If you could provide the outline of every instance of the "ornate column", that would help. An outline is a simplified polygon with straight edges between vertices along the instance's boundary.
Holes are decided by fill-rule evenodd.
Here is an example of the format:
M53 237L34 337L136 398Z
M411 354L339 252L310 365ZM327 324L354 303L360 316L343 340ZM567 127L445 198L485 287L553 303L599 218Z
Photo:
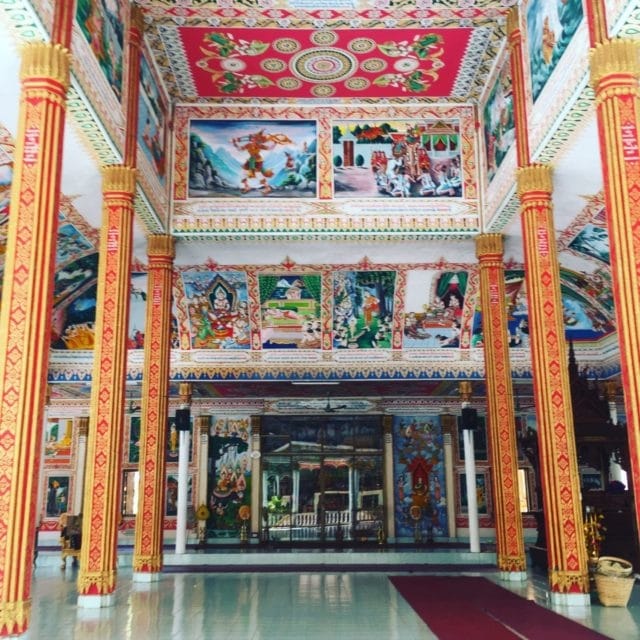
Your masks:
M596 94L596 103L604 181L604 187L613 289L622 374L622 382L629 443L630 471L629 478L632 484L636 518L636 535L640 528L640 357L640 324L637 320L640 316L640 143L640 42L636 40L610 40L597 45L591 52L591 82Z
M194 432L199 436L198 459L198 488L197 503L198 507L196 513L200 513L200 507L204 506L208 514L208 475L209 443L211 419L209 415L195 417ZM206 535L207 519L202 519L198 516L198 540L200 544L206 543Z
M261 432L261 420L260 416L250 416L251 440L251 531L252 537L259 535L260 525L262 518L262 505L260 500L261 490L260 474Z
M133 581L150 581L158 579L163 563L162 553L164 508L166 430L167 425L170 357L172 285L174 252L174 239L169 235L155 235L148 238L148 291L146 311L140 445L139 486L133 560Z
M133 220L133 203L135 188L135 169L118 165L103 168L103 219L100 240L99 274L96 307L94 361L92 379L90 422L87 450L88 462L84 498L83 539L78 580L78 606L94 608L113 605L116 576L118 522L120 518L120 497L127 348L127 336L130 296L130 272Z
M504 579L526 580L526 563L522 522L519 505L517 452L513 394L505 304L505 279L503 259L503 237L499 234L483 234L476 237L476 250L480 268L480 284L487 396L488 425L491 445L491 458L495 512L497 563Z
M75 487L72 513L75 515L82 513L82 504L84 488L84 481L86 462L86 454L89 418L87 417L79 417L77 421L78 432L77 449L75 465Z
M0 637L26 632L30 617L30 596L34 551L39 471L42 453L42 433L47 385L56 249L66 96L69 82L69 53L62 44L36 42L23 47L20 77L22 86L7 237L0 318L0 484Z
M384 472L384 498L386 525L386 533L387 541L394 542L396 537L395 522L394 516L395 510L393 468L393 416L385 415L383 419Z
M564 334L559 270L552 215L552 183L551 168L543 165L530 165L519 170L517 178L520 202L525 256L531 349L540 457L540 470L545 518L550 589L553 601L566 604L589 604L589 585L586 548L584 542L579 480L567 362L567 347Z
M527 104L525 87L522 33L520 27L520 17L518 9L514 7L507 13L507 25L508 43L510 54L510 65L512 78L514 118L517 158L517 166L522 167L528 165L530 156L528 135L527 116Z

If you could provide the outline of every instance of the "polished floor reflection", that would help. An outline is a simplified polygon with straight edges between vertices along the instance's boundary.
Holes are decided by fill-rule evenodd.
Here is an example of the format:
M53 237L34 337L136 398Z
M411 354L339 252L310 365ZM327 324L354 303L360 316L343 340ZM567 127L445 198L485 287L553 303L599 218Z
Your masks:
M399 640L432 639L436 637L397 592L384 572L337 573L333 572L187 573L164 573L158 582L150 585L132 582L130 569L119 570L116 605L98 610L78 609L76 586L77 570L46 566L36 568L33 584L33 610L30 630L22 636L31 640L147 640L302 640ZM625 608L604 607L596 602L590 607L555 610L616 640L640 639L640 585L636 585L629 606ZM526 583L512 584L511 589L548 607L544 575L532 574ZM482 571L483 576L498 580L494 572Z

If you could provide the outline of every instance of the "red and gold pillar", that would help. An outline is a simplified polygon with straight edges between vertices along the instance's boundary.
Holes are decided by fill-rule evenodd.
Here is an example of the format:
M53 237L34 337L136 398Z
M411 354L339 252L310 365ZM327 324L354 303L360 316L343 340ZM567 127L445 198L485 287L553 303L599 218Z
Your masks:
M69 81L69 52L63 44L37 42L26 45L22 53L21 80L22 86L4 272L0 325L0 486L0 637L26 632L30 616L30 593L33 562L39 474L50 343L52 310L66 98Z
M560 290L560 279L552 213L552 170L546 165L530 165L519 169L517 179L518 193L520 200L525 259L532 361L540 459L540 471L544 509L550 590L556 603L577 604L588 604L589 582L574 431L566 345Z
M141 34L143 24L141 10L135 5L131 5L127 31L126 78L124 110L125 118L125 133L124 164L105 167L103 171L103 213L98 271L98 287L91 403L90 428L87 449L87 471L85 485L82 550L78 581L78 606L90 608L109 606L113 603L116 580L118 526L120 519L120 504L126 368L127 362L127 337L130 301L130 279L136 174L137 131Z
M479 260L480 289L482 310L488 417L489 423L494 494L497 558L498 568L506 579L521 580L527 579L522 520L519 505L517 451L513 396L505 304L506 295L503 256L503 237L499 234L483 234L476 237L476 253Z
M596 103L600 143L613 289L622 374L622 380L630 455L630 479L633 484L636 520L636 531L640 531L640 360L638 356L640 350L640 225L640 42L636 40L605 40L593 47L591 54L591 82L596 94Z
M158 580L163 565L162 545L163 537L165 470L165 455L170 355L172 285L174 250L173 237L165 235L156 235L148 237L148 290L145 335L145 354L142 390L142 406L139 491L133 562L134 580L142 582Z
M517 167L527 166L530 158L527 121L528 123L524 73L523 50L523 42L519 19L519 12L517 8L512 8L507 15L507 32L510 57L510 66L512 78L514 118L514 126L516 138Z
M111 605L116 581L117 528L120 517L121 472L127 351L126 346L130 300L130 270L133 224L133 204L135 189L135 169L118 165L103 168L103 219L100 240L99 272L96 309L94 358L84 500L83 539L78 580L79 606L94 608Z

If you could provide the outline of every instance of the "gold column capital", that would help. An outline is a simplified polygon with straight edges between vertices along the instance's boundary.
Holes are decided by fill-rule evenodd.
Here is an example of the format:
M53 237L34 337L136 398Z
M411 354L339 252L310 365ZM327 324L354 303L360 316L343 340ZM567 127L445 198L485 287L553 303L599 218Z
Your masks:
M144 14L141 8L137 4L132 4L130 12L130 28L136 29L142 33L144 26Z
M472 397L473 391L472 385L471 381L465 380L460 381L458 390L461 397L461 402L470 402Z
M77 424L80 437L84 436L85 438L88 434L89 426L89 416L78 417Z
M487 256L502 255L504 248L504 238L502 234L498 233L486 233L476 236L476 257L480 258Z
M148 244L147 249L147 253L149 257L168 257L172 258L175 257L175 242L173 237L169 235L150 235L147 239Z
M590 76L592 87L597 90L599 83L607 76L614 74L628 74L636 77L640 76L640 44L639 40L623 39L611 39L598 44L590 51Z
M520 26L520 16L519 12L518 7L514 6L507 12L506 21L506 25L507 37L510 37L515 31L519 30Z
M42 78L56 81L66 89L68 89L70 73L70 55L68 50L61 45L44 42L29 42L22 46L22 57L20 75L22 81L33 78Z
M192 397L192 387L191 383L185 382L181 382L179 385L179 390L178 392L180 400L183 404L190 404Z
M103 192L108 192L112 191L125 192L134 194L136 182L136 170L130 167L123 165L107 165L102 168L103 188Z
M541 191L549 193L553 192L552 169L549 165L543 164L530 164L530 165L522 167L517 170L517 187L519 196L532 191Z

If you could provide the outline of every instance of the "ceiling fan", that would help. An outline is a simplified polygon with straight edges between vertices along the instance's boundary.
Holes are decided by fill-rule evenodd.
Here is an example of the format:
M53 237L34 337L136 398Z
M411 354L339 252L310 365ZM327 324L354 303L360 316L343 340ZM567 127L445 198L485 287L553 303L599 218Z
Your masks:
M327 394L327 400L326 404L324 408L324 411L328 413L333 413L342 409L348 408L346 407L349 406L345 404L333 406L331 404L331 398L330 394Z

